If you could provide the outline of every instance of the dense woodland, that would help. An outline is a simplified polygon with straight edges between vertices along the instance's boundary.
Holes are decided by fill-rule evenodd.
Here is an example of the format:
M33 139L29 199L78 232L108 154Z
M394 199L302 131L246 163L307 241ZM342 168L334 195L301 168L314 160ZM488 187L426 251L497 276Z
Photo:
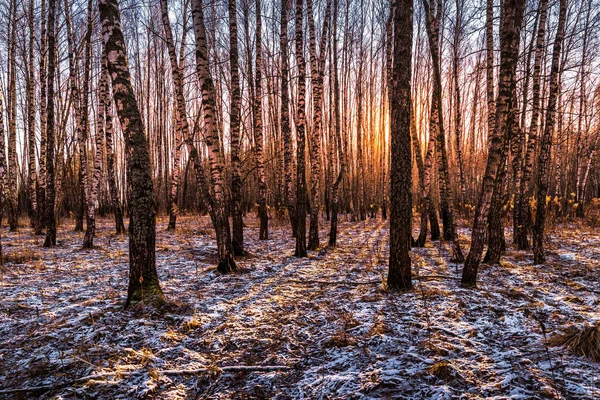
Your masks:
M600 4L595 0L356 0L0 0L0 204L1 208L0 285L1 307L0 396L48 396L179 398L456 398L597 398L600 394L600 333L597 270L600 259L600 143ZM20 363L16 361L43 342L49 352L60 349L60 369L48 354ZM173 354L173 342L197 353L189 360ZM139 332L140 337L120 336L120 330ZM361 347L380 361L367 362Z

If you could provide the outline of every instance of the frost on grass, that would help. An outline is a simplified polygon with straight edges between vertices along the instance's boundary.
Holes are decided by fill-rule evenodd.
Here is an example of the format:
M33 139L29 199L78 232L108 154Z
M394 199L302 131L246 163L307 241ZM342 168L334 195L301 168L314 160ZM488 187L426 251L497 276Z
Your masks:
M98 228L97 249L81 251L82 236L66 225L60 232L56 249L43 249L25 227L18 233L3 232L4 251L10 261L0 269L0 390L43 386L41 390L0 396L26 398L273 398L278 399L475 398L520 399L543 398L599 398L600 365L570 351L549 339L582 326L593 326L600 319L598 271L600 236L580 227L563 227L550 235L548 264L534 267L530 255L509 248L500 265L483 266L478 290L460 289L456 280L443 277L459 277L460 267L447 263L451 250L437 241L413 252L413 274L442 277L415 281L415 291L403 294L389 294L378 283L386 274L388 228L378 220L355 223L342 221L337 249L324 248L301 260L292 257L294 245L287 224L272 225L271 240L258 242L258 222L248 218L247 243L252 256L240 261L241 273L224 276L217 274L215 241L208 218L182 218L177 232L165 232L166 221L159 221L157 237L157 267L168 304L158 310L141 304L126 312L122 308L127 286L127 238L112 235L112 221L102 221ZM227 371L223 366L252 366L281 365L292 369L267 371ZM468 246L468 231L461 229L461 240Z

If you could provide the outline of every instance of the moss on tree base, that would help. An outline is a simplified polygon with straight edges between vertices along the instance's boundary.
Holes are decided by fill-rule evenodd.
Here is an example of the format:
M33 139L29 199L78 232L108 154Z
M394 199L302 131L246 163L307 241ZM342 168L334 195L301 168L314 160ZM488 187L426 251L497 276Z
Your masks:
M143 302L145 304L149 304L157 307L165 305L166 301L163 293L158 282L159 281L149 282L144 281L141 285L139 284L135 286L137 286L134 290L130 292L126 301L125 308L127 309L131 304Z

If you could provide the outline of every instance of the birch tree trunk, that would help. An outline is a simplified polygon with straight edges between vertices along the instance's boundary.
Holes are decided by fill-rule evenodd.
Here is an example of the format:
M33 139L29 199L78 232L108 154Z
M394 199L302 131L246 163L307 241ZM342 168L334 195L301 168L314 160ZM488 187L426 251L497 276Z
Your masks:
M486 24L485 28L486 36L486 83L487 105L488 116L487 120L488 136L488 141L490 140L493 133L495 122L495 118L496 100L494 92L494 49L493 26L494 11L493 13L494 0L486 0Z
M411 115L411 83L413 19L413 0L396 0L394 18L394 52L391 94L391 165L390 176L391 182L390 223L390 247L389 268L387 284L390 290L406 290L412 288L411 273L411 261L409 253L411 247L412 209L412 188L410 119Z
M454 90L454 113L455 135L456 160L458 165L459 173L459 178L460 192L459 203L462 210L466 195L466 185L463 167L462 146L462 119L461 96L459 76L460 68L460 59L461 55L460 48L460 44L462 33L462 24L463 2L460 0L455 0L456 10L456 14L453 39L453 66L452 70L453 74Z
M83 248L89 249L93 248L93 242L95 234L96 221L95 220L95 211L98 189L102 168L102 154L103 144L101 132L102 132L104 125L103 107L102 100L105 97L103 93L99 93L99 107L97 112L95 144L95 156L93 162L93 174L90 181L89 176L87 181L86 200L86 229L84 237ZM86 36L86 74L86 78L89 82L89 74L87 68L89 68L91 61L92 13L92 1L88 0L88 30ZM86 109L81 111L87 116L87 99L81 103L86 106ZM100 90L105 86L103 82L99 82ZM83 95L88 97L87 92ZM86 120L86 131L88 124ZM87 171L87 164L84 166Z
M295 237L297 230L295 205L292 188L293 170L292 139L290 123L289 101L289 88L288 37L288 28L289 8L291 0L281 0L281 16L280 39L281 61L281 128L283 144L285 177L284 180L284 197L287 208L294 237Z
M240 141L240 124L241 94L240 83L238 41L237 14L236 0L229 0L229 14L230 48L231 98L230 122L232 175L231 180L231 207L233 230L233 234L232 243L235 256L243 256L247 254L244 248L243 221L242 214L242 182L241 178Z
M296 116L295 120L296 124L297 149L296 188L296 242L295 257L307 257L306 240L306 206L307 200L305 168L306 170L306 145L305 122L305 114L306 68L304 56L303 37L303 0L296 0L295 21L295 44L296 58L298 66L298 76L297 93L298 103L296 109Z
M333 0L333 13L331 46L332 56L331 72L333 79L333 101L334 135L337 145L337 156L339 160L339 171L331 189L331 221L329 239L329 246L336 246L337 242L338 212L339 210L339 187L343 180L346 173L346 162L344 150L346 146L342 138L343 134L341 130L340 119L340 88L338 72L337 28L338 4L338 0Z
M471 248L464 266L462 277L462 285L466 287L476 287L477 274L485 242L486 229L494 187L494 183L502 160L502 149L507 133L507 124L516 83L515 78L515 71L518 55L521 28L525 4L524 0L505 0L503 4L504 8L504 17L501 26L501 55L498 96L495 108L495 120L494 129L489 139L489 147L488 158L481 191L475 213L475 217L472 231Z
M52 247L56 246L56 231L55 206L55 184L54 163L55 141L55 124L54 101L55 61L55 18L56 0L48 0L47 40L48 50L47 91L46 108L47 118L46 135L47 139L45 155L46 175L46 186L45 219L46 235L44 247Z
M164 301L155 264L155 231L156 227L152 180L150 170L150 161L147 142L141 117L131 82L125 45L117 0L99 0L99 5L103 42L108 62L108 70L111 78L114 99L118 115L125 138L125 145L129 191L129 259L130 263L128 296L125 305L125 309L133 302L141 301L159 304Z
M267 191L264 167L264 146L262 112L262 77L261 73L262 65L262 29L260 0L256 0L256 63L255 86L255 92L253 108L255 149L256 163L258 182L258 191L257 195L258 199L260 224L259 233L259 240L268 240L268 218L266 201Z
M38 201L39 207L37 227L34 234L39 235L43 233L42 229L45 227L46 217L46 176L47 122L47 68L46 64L47 56L46 17L46 0L41 0L41 9L40 16L41 20L40 41L40 57L39 68L40 90L40 146L39 169L39 182Z
M326 8L323 25L323 29L319 49L319 54L317 56L315 26L314 21L312 0L306 0L307 5L309 36L310 38L309 47L313 101L313 126L309 148L311 170L310 209L310 225L308 247L311 250L316 250L319 246L319 224L321 164L320 153L320 143L322 135L323 119L322 111L323 103L323 80L325 60L325 47L330 14L331 1L327 0Z
M31 205L30 224L34 231L38 230L37 226L39 222L38 212L37 193L38 180L36 170L36 134L35 85L34 62L34 39L35 35L34 22L34 0L30 0L29 5L29 43L27 73L27 107L28 111L27 128L28 135L27 138L28 160L28 189Z
M453 261L458 262L462 262L464 258L459 244L455 218L450 196L450 186L448 160L446 149L446 142L442 110L442 87L440 66L439 49L440 32L439 32L442 9L442 1L438 0L437 4L432 0L423 0L426 17L426 27L433 68L432 118L430 126L434 128L430 133L435 133L437 140L436 150L438 162L438 166L440 198L440 206L442 217L444 239L452 242L453 248Z
M536 201L537 199L536 217L533 232L533 242L534 264L543 264L545 260L543 241L546 213L546 198L548 191L548 180L549 164L553 132L554 132L558 93L560 88L559 82L561 49L565 34L566 15L568 4L568 0L560 0L560 10L557 31L553 49L550 77L549 96L546 111L544 131L541 141L541 145L538 166Z
M0 149L3 151L0 151L0 210L3 206L6 192L5 189L6 162L5 155L5 142L4 119L4 115L3 98L2 89L0 86ZM4 264L1 240L1 235L0 237L0 265Z
M206 193L212 193L212 199L213 223L216 233L219 262L217 269L222 273L229 273L238 269L234 259L229 223L225 205L224 190L224 180L223 176L224 170L223 160L221 156L221 145L216 123L216 97L214 84L210 73L202 0L193 0L193 7L192 12L194 23L194 30L196 42L196 70L200 83L202 95L202 107L205 131L205 140L208 150L212 191L206 189Z
M7 190L8 198L8 223L11 232L17 231L18 227L18 183L17 179L18 175L17 158L17 98L16 75L16 52L17 18L16 13L17 9L16 0L10 1L9 22L11 25L10 31L8 63L8 113L9 117L8 124L8 171L7 182L8 186Z
M533 167L537 144L538 130L538 125L540 117L541 98L540 94L541 68L542 57L544 52L544 42L547 16L548 0L540 0L539 6L540 10L536 42L536 47L534 59L533 85L532 92L532 115L528 134L528 138L519 188L518 199L515 207L519 208L517 228L515 232L515 239L518 249L523 250L529 250L528 232L531 224L531 214L529 204L527 199L530 195L530 191Z
M177 202L177 197L179 185L179 168L183 133L182 132L183 127L182 116L187 114L181 112L181 108L185 109L185 101L183 98L183 82L181 74L180 66L178 61L170 23L167 0L160 0L161 16L166 45L169 56L174 89L175 90L176 106L175 115L176 119L175 134L175 145L173 151L173 167L170 184L169 191L168 207L169 211L169 221L167 230L175 230L178 211ZM183 100L183 104L179 103Z
M101 81L104 85L103 93L104 97L102 104L104 108L104 128L106 148L107 172L107 177L109 188L109 192L114 214L116 235L125 234L125 228L123 220L123 215L118 194L116 182L115 161L115 156L113 138L113 118L112 103L110 89L110 77L108 71L108 60L105 52L103 50L102 61Z

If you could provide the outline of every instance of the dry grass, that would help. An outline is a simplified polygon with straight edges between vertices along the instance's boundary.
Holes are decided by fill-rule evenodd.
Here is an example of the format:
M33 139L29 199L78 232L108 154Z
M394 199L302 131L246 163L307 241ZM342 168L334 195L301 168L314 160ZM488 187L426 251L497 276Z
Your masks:
M562 334L557 334L548 339L548 345L555 347L561 346L575 355L583 356L596 362L600 362L600 321L594 325L589 325L582 327L570 327Z
M22 248L17 251L12 251L8 253L3 255L2 259L3 263L18 264L25 264L34 260L40 260L40 255L32 249L26 248Z
M449 362L445 360L437 362L427 369L430 374L447 383L453 382L461 379L460 375L454 366Z
M349 346L354 346L358 344L357 339L343 330L338 330L338 332L325 342L324 345L325 348L329 348L334 347L341 348Z

